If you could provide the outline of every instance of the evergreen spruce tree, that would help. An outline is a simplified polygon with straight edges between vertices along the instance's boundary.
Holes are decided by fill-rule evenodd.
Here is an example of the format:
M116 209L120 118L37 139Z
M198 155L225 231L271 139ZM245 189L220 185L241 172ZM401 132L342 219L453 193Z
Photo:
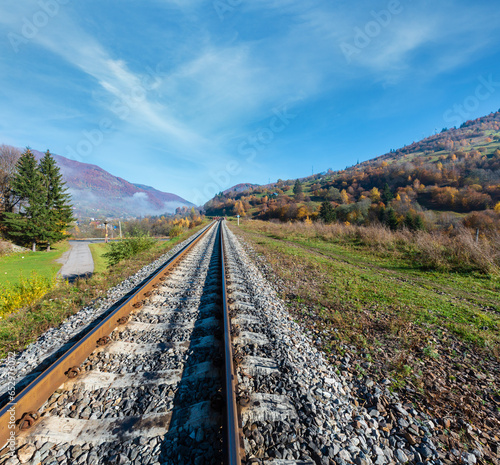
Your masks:
M399 225L398 219L395 210L391 207L390 207L385 210L385 222L390 229L393 230L397 230Z
M332 205L329 201L324 201L321 205L319 213L319 217L326 223L328 224L333 222L336 218L336 214L334 209Z
M301 182L297 179L294 185L293 191L295 195L297 195L303 192L303 190Z
M424 222L422 218L419 214L414 214L414 215L409 212L408 212L405 217L404 224L407 228L413 231L421 230L425 230L425 226Z
M20 200L18 207L18 212L5 212L3 219L3 223L9 236L23 245L32 245L33 251L36 251L36 244L46 240L46 222L45 191L42 180L42 176L38 168L34 155L28 147L25 152L21 155L16 167L16 172L12 180L12 191Z
M50 244L61 240L67 235L63 232L74 219L72 215L72 207L70 203L70 195L66 192L65 183L63 182L60 170L48 149L44 156L40 161L39 168L41 174L45 192L45 205L47 222L46 225L46 240L48 244L47 251L50 251Z
M415 230L414 216L409 212L407 212L404 220L404 224L407 228L411 230Z
M425 224L423 219L422 216L421 216L417 214L414 219L414 226L416 230L425 230Z
M385 216L386 208L383 206L381 206L378 211L378 220L382 223L386 222L385 221Z
M394 198L394 196L392 192L388 183L385 183L381 196L381 197L383 201L386 205Z

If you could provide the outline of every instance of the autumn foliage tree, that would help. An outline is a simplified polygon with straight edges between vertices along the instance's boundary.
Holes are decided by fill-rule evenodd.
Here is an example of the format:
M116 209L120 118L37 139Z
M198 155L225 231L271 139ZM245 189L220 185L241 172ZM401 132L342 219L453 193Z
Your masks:
M451 230L465 223L463 217L454 213L464 214L480 211L486 215L478 215L486 221L500 200L500 111L464 124L459 128L449 129L371 160L337 171L328 170L324 173L297 180L280 180L275 184L256 187L243 191L220 194L206 204L207 211L232 215L237 201L242 201L248 216L250 208L246 204L252 205L252 216L263 220L304 221L305 207L311 213L305 218L322 219L323 202L328 202L335 213L336 221L360 225L380 222L394 229L406 228L414 231L422 228ZM294 195L287 195L291 187Z
M16 164L21 155L21 151L14 147L6 145L1 145L0 148L0 215L4 212L11 212L19 200L14 194L12 190L12 180L16 170Z

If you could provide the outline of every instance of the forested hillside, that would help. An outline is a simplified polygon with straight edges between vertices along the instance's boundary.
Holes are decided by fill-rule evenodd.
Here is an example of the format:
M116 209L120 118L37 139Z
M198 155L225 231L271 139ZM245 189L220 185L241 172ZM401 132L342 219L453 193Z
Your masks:
M204 205L208 215L241 215L267 220L274 219L285 221L313 221L321 219L327 222L339 221L351 224L368 224L380 221L395 230L406 226L411 229L449 228L462 224L473 228L492 229L498 226L500 205L500 111L463 124L460 128L444 129L439 133L376 158L336 172L331 171L297 180L280 180L275 184L250 188L242 192L227 191L218 195Z

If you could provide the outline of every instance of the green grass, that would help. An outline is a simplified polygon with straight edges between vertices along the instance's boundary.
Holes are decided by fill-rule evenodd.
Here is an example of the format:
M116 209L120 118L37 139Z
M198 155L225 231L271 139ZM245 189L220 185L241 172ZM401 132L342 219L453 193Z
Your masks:
M68 242L64 241L58 244L49 252L42 251L17 253L6 256L0 257L0 316L3 318L40 299L57 284L56 274L62 265L54 261L70 248Z
M89 245L94 263L94 273L105 273L107 270L107 260L102 255L107 252L108 244L102 243L94 243Z
M106 273L109 271L108 266L108 260L103 256L109 249L108 244L102 243L96 243L92 244L88 244L91 251L94 262L94 273ZM152 251L156 253L164 253L170 249L174 245L182 240L184 240L186 236L184 234L166 241L159 241L153 246Z
M317 276L317 282L313 287L306 279L306 286L316 291L317 305L349 308L357 313L374 307L383 308L394 316L401 317L417 325L429 325L445 328L461 339L481 346L500 347L500 298L500 282L498 277L469 273L454 273L423 270L404 257L378 252L369 247L355 243L327 241L287 232L287 236L275 231L261 231L257 222L246 222L241 226L261 246L277 256L286 257ZM288 272L291 276L298 271L293 267ZM494 307L494 311L485 310L485 307Z
M37 252L31 252L16 253L6 256L0 257L0 286L11 286L20 282L21 276L28 277L34 270L38 276L49 278L56 274L62 265L54 261L61 257L63 253L69 250L69 243L65 241L54 245L50 252L41 251Z

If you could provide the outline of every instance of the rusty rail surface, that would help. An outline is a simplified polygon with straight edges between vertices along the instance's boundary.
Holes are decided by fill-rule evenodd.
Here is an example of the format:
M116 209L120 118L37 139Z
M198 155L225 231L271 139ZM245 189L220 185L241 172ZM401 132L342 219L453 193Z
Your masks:
M133 310L142 306L145 299L152 295L154 289L164 280L168 270L172 267L187 253L191 250L194 246L217 222L213 222L193 240L173 256L161 267L152 274L143 285L87 333L83 338L78 341L0 410L0 451L16 434L18 430L30 427L38 418L38 410L46 401L65 381L78 375L81 365L86 359L98 346L106 344L109 340L109 336L116 327L127 322L129 315Z
M231 335L231 325L227 301L226 276L224 257L225 257L223 225L221 220L219 225L220 247L222 274L222 291L224 331L225 382L226 404L226 432L225 436L226 446L226 460L228 465L241 465L242 461L245 456L243 442L241 418L238 408L236 390L237 380L237 376L233 359L233 353Z

